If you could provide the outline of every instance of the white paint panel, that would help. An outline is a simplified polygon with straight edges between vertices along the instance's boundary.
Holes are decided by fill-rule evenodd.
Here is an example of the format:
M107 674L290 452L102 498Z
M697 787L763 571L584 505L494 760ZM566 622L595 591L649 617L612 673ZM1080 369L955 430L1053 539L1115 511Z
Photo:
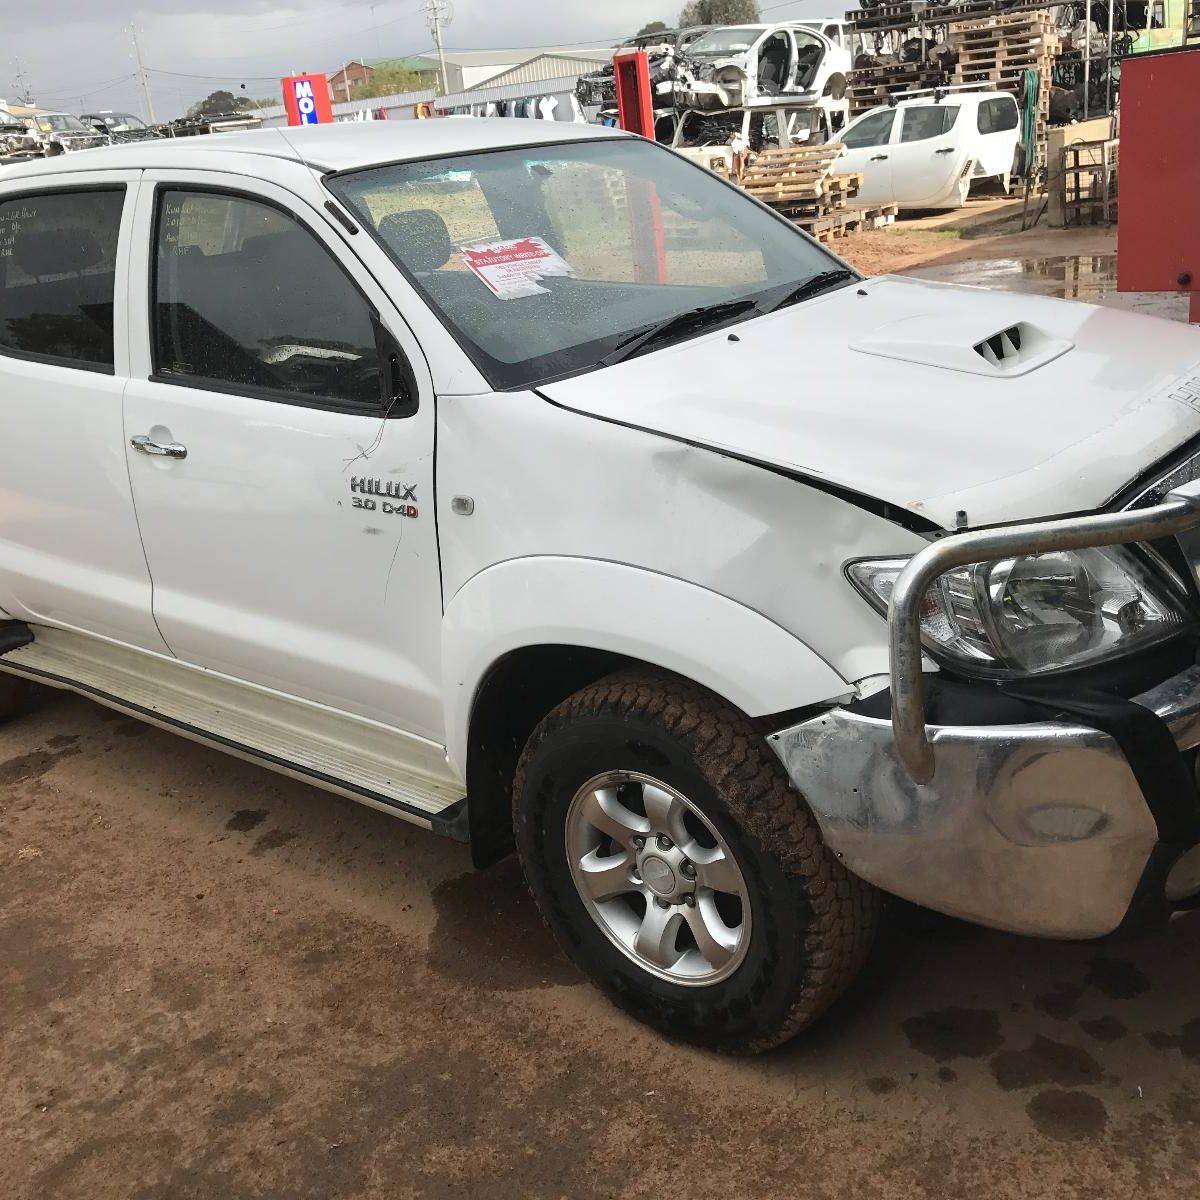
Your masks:
M127 284L137 172L88 172L86 184L128 189L116 260L114 328L115 362L113 375L0 355L0 605L13 616L45 623L79 627L149 649L166 650L151 617L151 586L134 512L127 468L121 406L129 372L126 309L122 301ZM0 182L0 200L14 193L49 192L80 184L80 177L60 172L33 179Z
M450 764L461 774L465 772L470 711L477 688L493 662L524 646L560 644L608 650L666 668L706 686L754 717L845 695L852 690L828 664L788 632L754 611L694 584L621 564L582 559L541 557L504 562L471 579L448 606L443 625L443 656Z

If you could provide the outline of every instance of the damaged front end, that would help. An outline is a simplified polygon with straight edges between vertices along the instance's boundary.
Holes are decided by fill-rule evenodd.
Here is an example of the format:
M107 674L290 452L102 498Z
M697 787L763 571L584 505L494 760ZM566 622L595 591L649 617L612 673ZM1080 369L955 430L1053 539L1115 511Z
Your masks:
M5 121L0 113L0 164L17 162L42 156L42 147L22 123Z
M750 94L746 69L736 58L710 61L693 61L683 65L676 88L676 104L681 108L704 112L743 107Z
M961 533L938 540L910 559L887 586L891 686L772 734L771 743L816 815L827 843L850 870L888 891L947 914L1014 932L1057 937L1097 937L1146 925L1200 903L1200 793L1197 788L1200 698L1194 595L1174 567L1126 546L1148 542L1197 577L1196 532L1200 527L1200 482L1165 483L1161 500L1112 512ZM989 680L958 671L933 648L944 628L966 629L980 612L984 616L973 649L1041 645L1050 666L1002 671ZM1001 581L969 596L961 584L969 574ZM945 669L931 672L930 655Z

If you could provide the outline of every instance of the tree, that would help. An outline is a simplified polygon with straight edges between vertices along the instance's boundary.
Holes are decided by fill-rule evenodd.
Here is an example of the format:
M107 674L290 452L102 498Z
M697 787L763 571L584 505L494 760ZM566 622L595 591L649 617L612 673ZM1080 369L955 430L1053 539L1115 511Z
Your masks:
M429 74L411 70L380 67L373 70L364 84L350 84L350 99L367 99L427 90L433 87L433 77Z
M759 7L755 0L688 0L679 17L679 27L703 25L733 25L759 22L760 18Z
M237 112L243 105L234 94L227 90L217 90L210 94L207 98L192 105L187 110L187 117L212 116Z
M666 30L669 28L664 21L655 20L648 23L638 30L636 36L648 35Z

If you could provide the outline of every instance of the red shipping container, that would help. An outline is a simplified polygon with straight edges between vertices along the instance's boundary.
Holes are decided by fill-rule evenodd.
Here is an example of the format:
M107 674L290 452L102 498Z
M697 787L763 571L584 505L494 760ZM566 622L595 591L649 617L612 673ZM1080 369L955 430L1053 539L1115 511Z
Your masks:
M1200 225L1196 212L1196 198L1200 191L1200 156L1196 152L1196 130L1200 117L1200 47L1132 55L1121 60L1121 118L1119 160L1118 286L1121 291L1182 291L1191 293L1191 321L1200 321Z

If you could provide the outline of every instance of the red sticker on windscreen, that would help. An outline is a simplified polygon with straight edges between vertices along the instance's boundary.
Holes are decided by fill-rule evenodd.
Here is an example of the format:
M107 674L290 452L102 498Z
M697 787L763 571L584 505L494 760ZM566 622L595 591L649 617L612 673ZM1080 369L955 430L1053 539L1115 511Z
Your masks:
M573 275L573 271L563 258L540 237L527 237L463 247L463 262L498 299L505 299L546 293L547 289L538 285L538 281L545 277Z

